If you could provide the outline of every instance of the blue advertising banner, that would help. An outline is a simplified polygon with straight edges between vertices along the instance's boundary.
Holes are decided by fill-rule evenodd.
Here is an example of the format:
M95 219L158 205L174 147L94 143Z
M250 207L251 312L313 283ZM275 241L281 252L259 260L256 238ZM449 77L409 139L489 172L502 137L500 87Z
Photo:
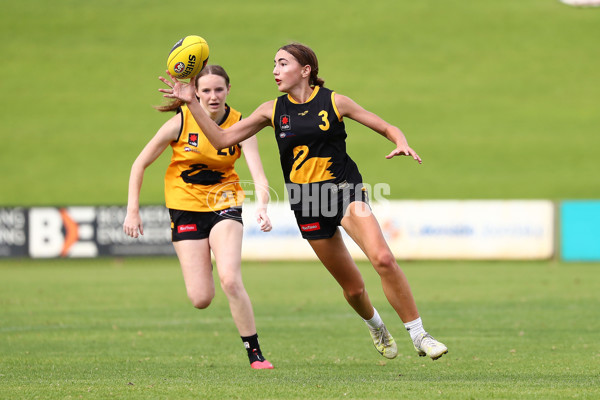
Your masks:
M561 232L561 251L562 259L566 261L600 261L600 201L565 201L560 204Z

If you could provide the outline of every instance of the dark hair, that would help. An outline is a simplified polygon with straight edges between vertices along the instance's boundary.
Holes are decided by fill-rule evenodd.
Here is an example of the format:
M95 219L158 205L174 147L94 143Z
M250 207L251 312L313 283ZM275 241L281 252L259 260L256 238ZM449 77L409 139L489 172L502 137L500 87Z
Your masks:
M309 47L300 43L295 42L281 47L279 50L283 50L289 53L296 58L296 59L302 66L309 65L311 68L311 73L309 79L309 85L314 86L324 86L324 80L319 77L318 74L319 70L317 57L313 50Z
M224 78L227 86L230 84L230 79L227 73L224 68L219 65L206 65L201 72L196 75L195 80L196 85L198 85L199 80L202 76L211 75L216 75L220 76ZM169 103L161 106L155 106L154 108L161 112L177 111L184 103L181 99L175 99Z

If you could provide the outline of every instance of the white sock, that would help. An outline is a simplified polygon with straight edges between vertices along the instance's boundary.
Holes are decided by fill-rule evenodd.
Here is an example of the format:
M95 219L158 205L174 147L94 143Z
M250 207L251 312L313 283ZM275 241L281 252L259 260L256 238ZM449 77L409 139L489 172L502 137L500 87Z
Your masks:
M411 338L413 341L422 334L427 332L424 329L422 322L420 317L417 319L404 324L405 327L409 333Z
M374 312L374 314L372 318L368 320L363 319L368 326L372 328L376 329L382 326L383 322L380 316L375 308L373 308Z

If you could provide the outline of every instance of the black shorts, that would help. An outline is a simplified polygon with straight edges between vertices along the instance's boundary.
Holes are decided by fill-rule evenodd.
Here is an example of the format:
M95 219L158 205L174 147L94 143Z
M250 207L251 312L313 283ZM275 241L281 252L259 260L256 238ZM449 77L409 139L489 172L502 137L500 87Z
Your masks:
M242 224L242 209L239 207L232 207L220 211L198 212L169 209L171 220L172 242L184 240L195 240L208 238L211 230L218 222L229 219L236 221Z
M325 209L306 208L301 210L294 210L295 217L302 236L306 240L325 239L333 237L344 216L349 204L355 201L360 201L369 204L367 189L361 185L349 190L339 190L334 195L337 199L337 203L331 204Z

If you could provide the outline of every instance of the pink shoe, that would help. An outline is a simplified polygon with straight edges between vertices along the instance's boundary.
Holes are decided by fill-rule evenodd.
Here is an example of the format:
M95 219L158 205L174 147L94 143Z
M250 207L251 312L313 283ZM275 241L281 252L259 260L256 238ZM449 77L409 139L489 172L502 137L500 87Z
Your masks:
M255 361L251 364L251 368L254 369L272 369L274 368L272 364L269 361L265 360L263 361Z

